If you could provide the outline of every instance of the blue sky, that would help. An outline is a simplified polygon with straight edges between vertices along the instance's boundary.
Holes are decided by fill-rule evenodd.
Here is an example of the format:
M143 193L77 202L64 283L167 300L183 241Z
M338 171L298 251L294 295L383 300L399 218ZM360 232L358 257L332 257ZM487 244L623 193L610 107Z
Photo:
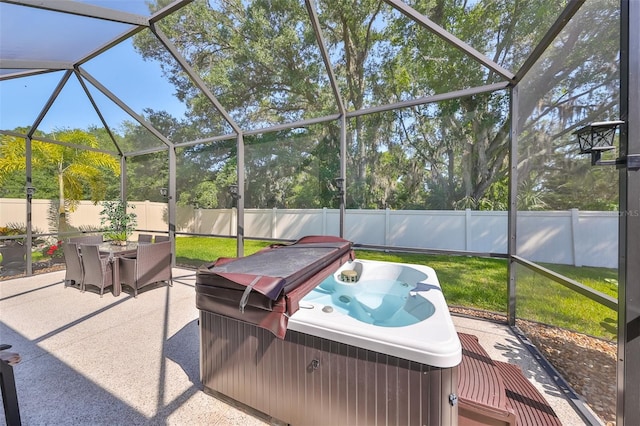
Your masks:
M175 90L162 75L159 64L152 62L147 62L134 52L129 42L124 42L130 46L115 47L86 65L86 70L137 113L141 114L144 108L167 111L176 117L181 117L186 109L173 94ZM7 130L20 126L31 126L35 119L62 77L61 71L31 77L15 79L0 82L0 128ZM76 78L72 76L45 118L40 129L48 133L55 127L85 128L92 124L100 125L99 119L88 100ZM101 95L97 95L97 101L101 109L105 108L105 115L110 126L118 126L123 119L130 119L128 115ZM89 84L92 93L99 92Z
M98 21L78 16L57 14L55 20L51 19L54 12L1 3L0 8L0 38L4 41L0 45L3 58L28 60L41 59L65 62L72 62L132 27L130 25L107 21ZM81 66L138 114L142 113L144 108L166 111L181 118L186 108L173 96L174 89L163 77L158 63L144 61L134 49L130 38ZM7 130L25 126L31 126L63 76L63 71L34 76L0 81L0 129ZM48 132L55 128L86 128L91 125L101 125L100 120L82 89L76 77L72 76L38 129ZM149 15L145 0L79 0L83 2L141 15ZM112 127L118 127L123 120L132 120L129 116L89 84L89 89L95 94L100 110L104 109L108 124Z

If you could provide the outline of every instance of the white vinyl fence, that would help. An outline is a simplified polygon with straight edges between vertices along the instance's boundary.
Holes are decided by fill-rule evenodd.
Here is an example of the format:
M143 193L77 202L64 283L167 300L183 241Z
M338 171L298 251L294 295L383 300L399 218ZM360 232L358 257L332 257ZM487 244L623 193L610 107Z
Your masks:
M507 248L507 211L396 211L388 210L347 210L345 218L345 239L362 244L506 254ZM618 212L591 212L574 210L567 211L519 212L517 227L517 255L536 262L617 268L618 264ZM245 209L245 236L257 238L296 239L306 235L339 235L339 210L332 209ZM236 209L195 209L180 207L177 211L177 232L235 236L236 224ZM167 204L145 201L133 202L138 219L138 229L167 232ZM24 199L0 199L0 226L13 222L25 223L26 204ZM101 207L90 202L81 202L77 210L69 215L69 223L74 226L98 226ZM32 218L34 226L41 231L48 232L49 200L35 199L32 204Z

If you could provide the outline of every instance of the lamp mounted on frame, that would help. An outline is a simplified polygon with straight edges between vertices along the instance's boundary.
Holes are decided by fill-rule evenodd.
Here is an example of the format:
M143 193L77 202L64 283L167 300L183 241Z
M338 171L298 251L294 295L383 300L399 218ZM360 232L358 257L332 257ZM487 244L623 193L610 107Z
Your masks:
M241 197L239 193L239 188L237 184L231 184L233 185L229 185L228 189L229 193L233 200L237 200Z
M167 188L166 187L162 187L161 189L160 187L160 193L162 197L168 200L172 198L169 196L169 192Z
M340 177L334 179L337 189L337 195L338 197L342 197L343 196L345 192L344 189L344 185L345 179Z
M613 165L622 164L623 160L602 160L601 157L603 152L616 149L613 144L615 137L617 127L625 123L624 121L617 120L611 121L596 122L586 125L572 133L576 135L580 150L580 154L591 154L591 165Z
M29 184L25 187L25 189L27 197L33 197L37 189Z

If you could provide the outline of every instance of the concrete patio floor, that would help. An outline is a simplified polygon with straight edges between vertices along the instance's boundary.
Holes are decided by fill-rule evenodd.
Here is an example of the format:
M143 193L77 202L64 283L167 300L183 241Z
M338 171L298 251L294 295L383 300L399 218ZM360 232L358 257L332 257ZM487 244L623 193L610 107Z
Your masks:
M13 345L11 351L19 353L23 360L14 367L22 425L265 425L261 420L205 394L199 382L198 311L195 306L195 271L174 269L174 285L142 290L136 299L124 291L118 298L107 292L102 298L90 289L85 294L74 288L63 288L64 271L0 282L0 342ZM559 389L508 327L490 322L460 317L453 317L458 331L476 335L492 358L517 364L542 393L565 425L581 425L585 424ZM0 414L0 424L5 422L3 410Z

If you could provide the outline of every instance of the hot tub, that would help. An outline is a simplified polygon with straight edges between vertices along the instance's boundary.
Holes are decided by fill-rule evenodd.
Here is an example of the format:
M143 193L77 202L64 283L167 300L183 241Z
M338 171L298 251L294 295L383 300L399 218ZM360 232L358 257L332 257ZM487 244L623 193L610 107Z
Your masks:
M271 332L256 325L208 311L200 311L201 346L201 378L206 391L225 400L235 402L270 419L294 425L374 425L378 424L437 425L457 425L457 366L461 360L461 347L434 269L425 266L362 260L354 260L342 265L299 302L299 309L289 318L286 336L281 340Z
M426 266L361 260L357 260L346 264L307 295L300 303L300 309L289 320L289 329L413 361L444 368L453 367L461 363L461 346L453 324L435 272L432 268ZM345 270L354 270L359 278L357 282L345 282L340 278Z

